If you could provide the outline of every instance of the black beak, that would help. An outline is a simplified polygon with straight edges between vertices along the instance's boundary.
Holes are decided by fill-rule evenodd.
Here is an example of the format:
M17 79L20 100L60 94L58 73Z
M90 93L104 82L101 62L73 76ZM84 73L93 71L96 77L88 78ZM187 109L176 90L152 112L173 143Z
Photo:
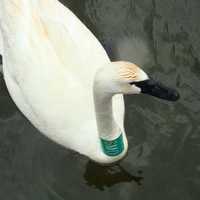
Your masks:
M155 79L150 78L148 79L143 81L131 83L131 84L135 84L137 87L141 88L141 92L145 94L151 95L158 98L170 101L177 101L180 97L179 93L176 90L166 86L159 82L154 80Z

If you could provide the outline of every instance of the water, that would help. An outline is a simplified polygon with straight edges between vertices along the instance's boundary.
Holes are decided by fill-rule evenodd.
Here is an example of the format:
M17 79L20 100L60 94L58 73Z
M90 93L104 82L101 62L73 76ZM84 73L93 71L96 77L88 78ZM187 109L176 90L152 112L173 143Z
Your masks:
M176 103L170 103L158 100L152 97L140 96L126 97L126 120L125 124L129 142L129 154L120 164L110 167L102 167L93 163L86 158L57 145L40 134L24 117L16 107L9 96L2 78L0 84L0 199L7 200L72 200L82 199L149 200L153 199L172 200L198 200L200 195L200 127L199 123L200 113L200 46L199 38L200 32L199 20L200 16L200 0L165 0L161 1L155 0L84 0L62 0L95 34L105 47L112 60L127 60L132 61L140 65L152 76L178 89L181 95L180 101Z

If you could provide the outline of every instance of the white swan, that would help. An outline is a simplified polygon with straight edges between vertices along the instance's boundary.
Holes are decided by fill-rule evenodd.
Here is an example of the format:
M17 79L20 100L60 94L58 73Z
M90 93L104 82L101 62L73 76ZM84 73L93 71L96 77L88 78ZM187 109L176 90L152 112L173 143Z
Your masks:
M6 83L9 91L15 103L24 114L41 132L54 141L64 146L87 156L97 162L105 164L112 163L119 160L125 156L128 147L127 140L123 125L124 111L124 103L122 94L132 94L147 93L162 98L170 100L178 100L178 94L174 90L165 87L156 82L151 80L144 71L135 65L127 62L111 62L103 48L95 37L69 9L65 8L62 4L55 0L0 0L1 16L1 22L0 26L3 37L4 61L3 70Z

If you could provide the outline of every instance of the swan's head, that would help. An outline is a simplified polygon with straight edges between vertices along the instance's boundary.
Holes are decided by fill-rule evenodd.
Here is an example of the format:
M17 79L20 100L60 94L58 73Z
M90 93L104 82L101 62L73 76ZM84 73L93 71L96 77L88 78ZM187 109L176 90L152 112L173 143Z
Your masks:
M112 94L112 95L121 93L122 94L142 94L140 93L151 95L156 97L159 98L171 101L175 101L179 99L179 94L176 90L166 86L158 81L156 81L148 76L141 68L136 65L132 63L126 62L113 62L108 64L101 68L100 69L97 73L95 79L95 85L94 89L97 90L101 91L108 94Z

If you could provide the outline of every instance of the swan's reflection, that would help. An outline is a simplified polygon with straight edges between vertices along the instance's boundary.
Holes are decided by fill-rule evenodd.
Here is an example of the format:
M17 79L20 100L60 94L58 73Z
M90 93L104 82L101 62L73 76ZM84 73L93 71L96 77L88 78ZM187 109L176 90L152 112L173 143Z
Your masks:
M134 181L139 185L143 184L142 183L143 178L141 175L142 171L138 171L138 175L136 176L135 176L131 174L127 171L119 164L111 166L102 166L91 161L89 161L86 166L86 170L84 174L84 177L86 181L88 186L92 186L100 190L104 190L106 186L107 187L110 187L116 184L124 182L130 182Z

